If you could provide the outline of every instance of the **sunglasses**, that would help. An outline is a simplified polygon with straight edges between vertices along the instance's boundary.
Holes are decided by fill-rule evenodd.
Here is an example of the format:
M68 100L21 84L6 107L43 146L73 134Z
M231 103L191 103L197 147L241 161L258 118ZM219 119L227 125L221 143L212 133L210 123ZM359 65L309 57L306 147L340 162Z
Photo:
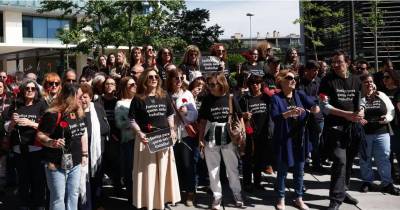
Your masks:
M284 80L291 81L295 79L295 78L291 76L287 76L283 78L286 79Z
M127 85L129 86L127 87L132 87L136 86L136 83L132 83Z
M221 52L224 53L226 51L224 50L217 50L217 52Z
M163 54L167 55L171 55L171 53L169 52L163 52Z
M388 76L384 76L383 79L390 79L392 77Z
M184 77L183 76L179 77L178 76L173 78L176 80L178 80L183 81L184 79Z
M208 83L208 85L210 88L214 88L219 84L215 83Z
M6 76L1 76L0 78L4 78L3 79L8 77Z
M145 50L147 51L153 51L153 49L152 48L148 48L148 49Z
M66 82L73 83L75 83L77 81L73 79L67 79Z
M51 87L57 87L61 84L58 82L48 82L48 85Z
M153 80L158 80L159 78L159 76L157 75L150 75L149 74L148 79Z
M32 92L36 90L36 88L34 87L25 87L25 91L31 91Z

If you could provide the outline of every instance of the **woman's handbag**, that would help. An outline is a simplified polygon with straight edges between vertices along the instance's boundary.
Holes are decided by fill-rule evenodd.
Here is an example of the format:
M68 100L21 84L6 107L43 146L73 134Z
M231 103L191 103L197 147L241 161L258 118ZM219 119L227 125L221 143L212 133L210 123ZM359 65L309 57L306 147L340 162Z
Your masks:
M229 107L229 111L227 127L228 133L230 138L233 143L234 144L244 148L245 132L245 130L237 113L233 111L233 96L234 95L230 94L228 100Z

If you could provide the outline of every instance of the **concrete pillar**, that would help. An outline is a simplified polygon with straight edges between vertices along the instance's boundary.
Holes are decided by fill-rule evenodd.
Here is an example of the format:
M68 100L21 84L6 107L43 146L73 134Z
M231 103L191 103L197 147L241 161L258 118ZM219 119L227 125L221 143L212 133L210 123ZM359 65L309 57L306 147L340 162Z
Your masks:
M2 70L6 72L7 72L7 61L5 58L3 61L2 59L2 63L3 69Z
M7 11L3 11L3 26L5 30L4 31L4 43L14 44L18 44L23 43L22 21L22 14L21 12Z
M83 67L87 65L87 55L85 54L79 53L78 55L77 53L76 60L76 70L78 77L79 78L82 72Z
M6 65L3 66L6 66L7 73L11 75L14 75L17 70L17 67L16 60L8 60L10 61L6 61ZM23 71L23 59L19 59L19 70L22 71Z

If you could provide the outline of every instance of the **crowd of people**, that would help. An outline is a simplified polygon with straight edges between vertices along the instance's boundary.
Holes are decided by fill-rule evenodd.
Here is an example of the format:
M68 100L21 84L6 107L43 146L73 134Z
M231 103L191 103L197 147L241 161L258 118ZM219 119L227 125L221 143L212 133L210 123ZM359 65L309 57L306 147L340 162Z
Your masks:
M305 168L309 167L313 172L331 174L328 210L338 210L343 202L357 204L357 200L348 193L354 159L359 156L362 185L360 192L373 190L374 175L372 165L374 159L381 182L380 191L400 196L400 190L392 183L400 181L395 159L400 164L400 77L388 58L379 72L371 74L367 61L351 62L345 52L338 50L328 59L319 61L309 60L303 65L297 49L289 49L283 62L275 56L270 43L264 42L244 53L247 61L233 69L228 69L227 51L223 44L213 44L209 53L219 60L218 71L204 72L201 68L201 51L193 44L187 47L180 65L175 65L172 49L162 48L156 53L153 46L133 47L129 60L123 51L99 56L97 61L89 56L80 76L72 68L59 75L53 72L45 74L41 86L35 73L18 73L14 79L4 71L0 71L1 135L1 160L7 163L7 185L18 187L19 206L21 210L45 210L104 209L104 185L108 177L116 194L127 197L129 207L133 208L164 209L166 204L182 202L188 206L196 206L196 192L200 186L206 186L212 196L211 210L219 210L223 199L222 180L228 181L236 207L246 207L245 192L267 190L262 184L263 173L275 175L276 209L285 210L286 178L288 173L293 173L294 206L301 210L310 209L302 198L307 189L303 182ZM155 152L149 147L156 132L164 132L171 143ZM331 164L331 171L325 168Z

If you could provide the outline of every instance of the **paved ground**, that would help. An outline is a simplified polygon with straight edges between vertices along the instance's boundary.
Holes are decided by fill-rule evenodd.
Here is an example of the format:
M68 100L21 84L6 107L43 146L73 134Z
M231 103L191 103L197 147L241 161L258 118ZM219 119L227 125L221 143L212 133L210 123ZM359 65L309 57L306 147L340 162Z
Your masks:
M359 193L358 190L361 184L360 180L357 178L352 178L351 187L349 193L360 201L357 206L343 204L341 210L400 210L400 197L384 194L380 192ZM329 175L320 175L305 173L305 183L308 189L304 197L304 199L311 209L325 209L329 203L328 199ZM265 186L265 191L255 191L252 193L244 193L245 199L246 209L251 210L265 210L274 209L274 203L275 199L273 189L273 183L275 179L274 175L264 175L263 185ZM209 209L210 197L203 189L200 189L197 196L197 206L190 208L181 203L180 203L175 206L170 206L171 210L184 210ZM107 196L105 207L106 210L131 210L126 204L126 200L118 196L114 196L111 189L106 188ZM12 210L17 209L17 203L12 191L8 191L5 196L3 194L0 206L0 210ZM224 197L225 210L233 210L238 208L233 207L233 201L227 185L224 186L227 196ZM291 210L296 209L291 204L291 196L293 196L293 190L288 187L287 192L286 209ZM287 186L291 186L292 184L291 175L289 175ZM357 167L354 170L355 177L359 177L359 171Z

